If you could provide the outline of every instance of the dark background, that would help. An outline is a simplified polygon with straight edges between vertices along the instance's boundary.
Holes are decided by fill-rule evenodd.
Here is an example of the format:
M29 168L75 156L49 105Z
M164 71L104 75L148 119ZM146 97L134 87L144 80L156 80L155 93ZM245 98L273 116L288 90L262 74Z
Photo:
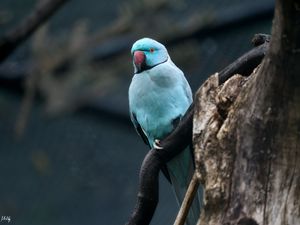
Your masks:
M194 92L208 76L222 69L252 47L250 41L255 33L270 33L274 2L270 0L250 1L234 0L230 1L214 0L207 1L177 0L129 0L92 1L74 0L67 3L42 27L0 66L0 216L11 216L10 224L27 225L42 225L125 224L135 204L137 190L139 167L148 149L134 131L129 118L127 92L133 71L130 53L131 46L134 41L145 36L156 38L166 45L173 60L185 73ZM38 1L30 0L0 0L0 36L19 22L30 12ZM170 186L161 175L160 184L160 201L151 225L173 224L178 208Z

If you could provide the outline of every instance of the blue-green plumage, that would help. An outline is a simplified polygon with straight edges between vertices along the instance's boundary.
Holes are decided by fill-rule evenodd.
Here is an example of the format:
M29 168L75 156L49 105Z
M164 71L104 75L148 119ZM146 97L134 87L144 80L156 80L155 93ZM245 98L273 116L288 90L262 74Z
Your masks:
M160 140L167 136L173 130L176 123L185 113L192 102L192 93L189 85L183 73L171 60L166 49L163 45L152 39L147 38L143 38L134 43L131 51L133 56L133 62L135 73L129 88L129 105L131 118L135 127L144 140L150 147L154 146L155 140ZM183 152L167 163L166 167L179 204L183 201L184 196L192 176L194 168L192 152L186 148ZM195 200L189 213L186 225L195 225L200 213L200 206L199 201Z

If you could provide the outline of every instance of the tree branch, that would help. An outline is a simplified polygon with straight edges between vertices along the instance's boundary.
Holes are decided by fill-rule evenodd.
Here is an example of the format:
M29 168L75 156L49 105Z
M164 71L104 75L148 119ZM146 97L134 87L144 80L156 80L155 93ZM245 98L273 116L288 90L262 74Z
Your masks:
M19 24L14 28L5 34L0 40L0 62L4 61L18 46L22 43L42 24L50 17L54 14L55 11L61 7L64 3L69 0L42 0L44 1L39 1L36 7L27 18L26 18Z
M151 149L146 156L142 164L140 171L140 178L139 189L136 206L135 207L127 225L146 225L150 223L156 208L158 201L158 177L161 167L173 158L189 145L192 143L193 118L194 110L194 104L192 104L174 131L161 142L162 150ZM262 60L261 56L265 54L269 46L267 45L263 47L259 46L250 51L242 56L233 63L220 72L219 81L219 85L224 82L239 71L246 71L246 73L241 75L247 76L251 73L247 72L257 67L260 62L258 59ZM248 62L251 62L249 67Z
M193 201L198 189L199 183L197 176L195 171L194 174L190 183L183 201L174 223L174 225L184 225L185 221L189 211L191 204L192 206Z
M185 40L194 38L201 39L205 38L208 35L216 34L225 29L232 29L232 27L243 24L244 25L249 22L253 23L257 20L270 17L273 15L273 10L274 6L272 1L268 1L264 3L258 3L254 2L243 4L237 8L230 8L217 14L208 21L201 18L200 19L198 14L192 15L183 21L185 23L180 22L176 25L177 29L167 32L168 34L164 33L157 38L166 44L167 47L173 46ZM140 34L134 34L136 35L125 33L125 34L118 32L116 38L110 38L95 45L94 40L97 40L97 35L90 41L88 41L88 44L84 45L91 61L96 62L102 60L106 60L118 56L118 55L128 51L128 47L136 40L136 36L140 36ZM0 77L17 76L23 76L27 74L27 69L17 64L12 70L9 63L1 65L0 72ZM77 54L82 54L82 48L75 54L67 55L65 59L61 63L57 68L63 68L71 62ZM2 41L7 42L4 36L0 41L0 62L4 60L7 56L3 60L1 55L5 53L5 48L10 48L9 43L5 44L4 47ZM187 24L182 27L181 24ZM13 48L9 54L15 49ZM207 21L204 24L203 21ZM21 42L17 44L18 46Z
M253 44L258 47L251 50L242 56L234 62L219 72L219 83L223 83L231 77L232 75L237 74L241 74L244 76L248 76L253 72L253 68L254 68L261 62L265 55L269 46L269 36L260 34L261 35L255 35L254 39L252 40Z

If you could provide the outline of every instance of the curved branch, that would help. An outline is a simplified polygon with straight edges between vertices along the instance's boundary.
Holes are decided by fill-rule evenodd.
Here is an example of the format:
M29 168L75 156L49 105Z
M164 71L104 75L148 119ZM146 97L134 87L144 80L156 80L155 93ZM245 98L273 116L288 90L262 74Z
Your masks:
M244 76L248 76L252 73L254 68L261 62L265 55L269 46L269 37L270 36L261 34L259 35L255 35L254 39L252 40L253 44L258 47L251 50L239 58L234 62L219 72L219 83L223 83L227 80L233 75L236 74L240 74Z
M158 177L160 169L164 165L178 154L189 145L192 144L192 139L194 104L192 104L174 131L161 142L162 150L151 149L146 156L140 170L140 177L139 190L136 205L127 225L146 225L150 223L156 208L158 201L158 193L159 195L158 186ZM254 69L259 65L269 46L267 42L251 50L242 56L219 73L219 86L235 74L240 73L245 76L249 76Z
M44 0L39 2L39 3L30 15L14 28L4 35L0 40L0 62L4 61L12 52L32 34L36 29L50 17L52 16L55 11L61 7L64 3L69 0Z
M161 142L162 149L158 150L156 149L151 149L146 156L142 164L140 171L140 179L138 197L136 205L129 221L126 225L144 225L149 224L152 218L155 211L158 200L158 177L161 167L188 146L192 141L192 126L194 105L192 104L183 118L179 124L173 132L166 138Z
M153 149L148 152L142 164L139 177L140 182L139 185L139 190L137 202L135 208L127 225L145 224L149 224L151 220L157 205L158 201L158 193L159 187L158 178L160 169L162 165L162 161L159 157L156 150Z

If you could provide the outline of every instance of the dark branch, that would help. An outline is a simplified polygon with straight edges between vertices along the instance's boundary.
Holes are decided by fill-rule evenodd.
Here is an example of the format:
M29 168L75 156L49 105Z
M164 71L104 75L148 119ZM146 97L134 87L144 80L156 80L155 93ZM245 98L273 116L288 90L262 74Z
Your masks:
M156 208L158 201L158 197L159 193L158 188L159 186L158 181L159 169L178 154L189 145L192 143L192 139L194 104L192 104L179 124L173 132L161 142L162 150L151 149L146 156L140 170L140 179L138 196L136 205L127 225L146 225L150 223ZM249 76L253 70L253 69L257 67L268 49L268 43L266 42L261 45L251 50L242 56L219 73L220 85L235 74L238 73L245 76Z
M56 10L61 7L64 3L69 0L44 0L39 2L36 7L30 15L14 28L5 34L0 40L0 63L4 60L24 41L43 23L50 17L51 17Z
M255 47L263 44L266 42L270 42L270 37L272 36L265 34L255 34L251 41L252 43Z
M194 21L192 17L186 19L184 24L188 24L189 25L182 28L178 24L179 29L174 36L174 32L170 35L163 35L158 39L168 47L173 46L186 40L195 38L198 39L202 39L210 35L216 34L225 29L231 28L235 26L245 25L245 23L250 22L252 23L263 18L271 18L273 14L274 2L259 3L251 2L237 9L235 8L222 11L223 13L219 14L210 21L204 24L199 21L190 24L188 21ZM129 46L134 42L139 35L127 34L120 34L115 38L110 38L96 45L88 46L88 54L92 62L109 59L118 56L118 55L128 51ZM74 55L65 57L67 58L60 63L57 69L66 67L73 59ZM3 60L1 55L4 54L2 41L6 39L2 38L3 40L0 39L0 63ZM0 72L0 76L6 76L7 65L4 65ZM15 72L19 75L18 71L12 71L7 73ZM82 54L81 50L78 54ZM182 25L182 22L178 23ZM7 47L9 47L9 42Z
M146 156L142 164L140 171L140 177L139 190L137 202L135 208L127 225L144 225L149 224L152 218L155 211L158 200L158 178L159 172L162 166L178 154L190 144L192 143L192 123L193 119L194 105L192 104L187 112L175 130L166 138L161 142L162 150L151 149Z
M260 35L255 35L254 39L252 39L252 43L257 47L251 50L239 58L234 62L219 72L219 83L221 84L228 80L232 75L236 74L240 74L244 76L248 76L252 73L254 68L261 62L265 55L269 46L269 35L265 35L259 34Z

